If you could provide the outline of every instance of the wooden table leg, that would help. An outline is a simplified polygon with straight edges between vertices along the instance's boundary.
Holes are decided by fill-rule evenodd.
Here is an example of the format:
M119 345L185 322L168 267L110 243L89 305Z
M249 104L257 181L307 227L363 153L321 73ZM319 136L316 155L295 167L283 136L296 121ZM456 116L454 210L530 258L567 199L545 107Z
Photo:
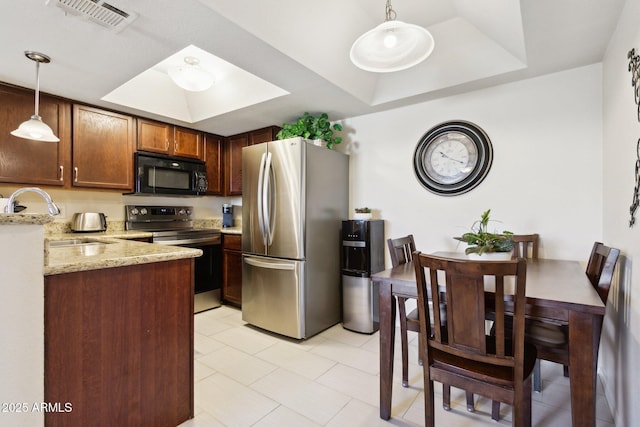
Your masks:
M602 327L603 316L574 311L569 314L569 366L571 397L572 426L595 426L596 404L597 362L600 334Z
M395 299L391 291L391 284L383 281L379 285L379 317L380 339L380 418L387 420L391 417L392 388L393 374L393 361L394 349L396 308Z

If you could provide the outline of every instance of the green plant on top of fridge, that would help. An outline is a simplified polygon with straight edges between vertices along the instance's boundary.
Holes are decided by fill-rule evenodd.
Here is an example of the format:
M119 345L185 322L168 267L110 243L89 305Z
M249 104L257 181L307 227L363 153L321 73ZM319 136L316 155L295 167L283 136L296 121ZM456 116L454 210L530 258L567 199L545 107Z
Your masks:
M326 145L328 149L332 149L334 145L342 143L342 138L334 135L334 131L342 131L342 126L338 123L331 124L326 113L322 113L316 117L305 111L304 115L297 119L295 123L291 124L283 124L281 129L276 135L276 139L286 139L296 137L313 140L320 139L326 141Z

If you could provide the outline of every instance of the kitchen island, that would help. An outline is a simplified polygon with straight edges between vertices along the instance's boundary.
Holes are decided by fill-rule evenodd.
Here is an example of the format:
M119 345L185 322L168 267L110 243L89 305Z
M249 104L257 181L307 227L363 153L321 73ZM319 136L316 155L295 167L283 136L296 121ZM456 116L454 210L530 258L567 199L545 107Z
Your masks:
M45 414L46 426L67 425L175 426L193 417L193 328L194 258L201 255L200 249L166 246L107 237L94 237L71 235L66 239L45 241L44 285L45 305L44 314L45 334L45 401L58 403L63 410Z

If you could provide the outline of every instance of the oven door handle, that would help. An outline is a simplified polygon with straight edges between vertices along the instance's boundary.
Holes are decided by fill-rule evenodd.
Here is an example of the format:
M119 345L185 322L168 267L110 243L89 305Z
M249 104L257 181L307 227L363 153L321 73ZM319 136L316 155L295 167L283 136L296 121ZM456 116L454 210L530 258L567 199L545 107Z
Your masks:
M215 238L208 237L204 238L192 238L188 239L166 240L154 240L153 243L163 245L181 246L204 243L211 245L217 245L221 244L220 238Z

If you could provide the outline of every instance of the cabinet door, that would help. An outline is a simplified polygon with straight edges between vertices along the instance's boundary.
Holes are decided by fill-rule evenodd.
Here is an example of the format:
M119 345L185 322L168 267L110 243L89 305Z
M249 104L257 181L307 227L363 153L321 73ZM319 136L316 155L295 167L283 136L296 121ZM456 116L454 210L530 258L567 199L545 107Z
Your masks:
M204 160L204 142L203 133L195 130L178 127L174 127L174 134L173 155L183 157L195 158L200 160Z
M222 297L225 301L241 307L242 297L242 264L241 239L241 235L235 235L225 234L223 237L223 282Z
M172 126L168 124L139 118L137 121L137 150L166 154L170 154L170 148L173 144Z
M80 187L107 188L127 190L132 190L133 180L134 121L132 117L81 105L73 105L73 158L74 174L73 185Z
M268 142L275 140L275 136L280 129L279 127L273 126L268 127L252 131L249 134L249 145L253 145L261 143Z
M205 154L204 159L206 163L206 167L208 183L208 189L206 194L211 195L224 195L224 190L223 147L224 138L217 135L209 134L204 134L205 144Z
M70 160L71 122L71 109L70 104L61 100L40 94L39 113L45 123L51 127L55 135L61 140L57 143L30 140L12 136L10 132L18 128L21 123L29 119L34 113L35 91L19 89L0 85L0 182L43 185L62 186L68 181Z
M226 195L242 195L242 148L247 147L248 145L248 134L244 133L227 138L225 177Z

